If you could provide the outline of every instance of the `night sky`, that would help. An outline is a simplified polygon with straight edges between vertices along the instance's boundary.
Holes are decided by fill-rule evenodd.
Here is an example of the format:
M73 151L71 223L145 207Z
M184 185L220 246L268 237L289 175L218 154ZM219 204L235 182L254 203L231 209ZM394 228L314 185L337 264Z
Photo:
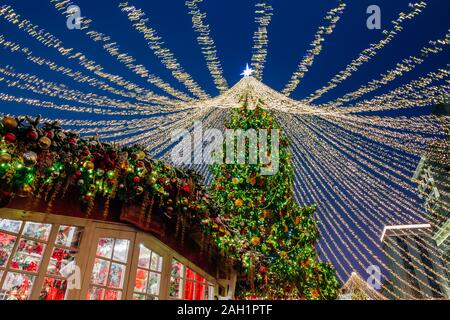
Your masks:
M383 37L382 31L391 27L391 21L402 11L407 11L409 0L348 0L346 9L333 34L326 37L322 51L300 85L291 96L296 99L302 99L323 86L363 50ZM323 18L339 2L328 0L302 1L293 0L279 0L270 2L275 12L268 30L269 43L267 60L264 71L263 82L277 90L283 90L309 46L318 27L325 24ZM404 30L372 60L364 65L350 78L314 102L324 103L354 90L392 68L403 59L418 53L431 40L443 38L450 27L450 0L430 0L427 7L419 16L404 24ZM211 27L211 36L215 42L226 80L230 87L240 80L245 64L251 62L253 36L256 26L254 19L255 1L243 0L207 0L199 6L207 15L206 21ZM143 9L167 47L171 49L182 66L204 90L213 96L218 94L206 65L205 60L197 43L190 16L184 0L133 0L128 3ZM63 41L65 46L74 48L105 67L106 71L116 74L160 94L164 93L130 71L100 48L100 42L94 43L80 30L69 30L66 26L66 18L47 0L2 0L1 4L10 4L18 14L50 32ZM74 1L81 9L81 14L93 20L91 28L112 36L122 50L132 55L152 72L179 90L186 91L183 85L174 78L147 46L141 34L133 29L125 14L117 7L121 1L112 0ZM27 61L23 54L13 54L0 47L0 67L11 66L17 72L24 72L36 75L43 79L65 84L71 88L108 95L104 92L76 82L69 78ZM44 57L64 66L88 73L76 63L61 56L54 50L46 47L2 18L0 18L0 34L11 40L31 49L36 56ZM80 119L107 119L107 116L59 111L35 107L24 104L0 102L0 112L16 115L42 115L49 118ZM448 48L441 53L431 56L421 66L370 94L362 97L365 99L386 92L438 68L448 68L450 53ZM371 30L366 27L366 8L374 3L380 6L382 16L382 30ZM0 91L13 95L47 100L62 104L71 102L45 96L40 96L28 91L7 87L4 82L0 82ZM417 112L429 113L429 108L421 108L421 112L401 109L402 115L411 115Z

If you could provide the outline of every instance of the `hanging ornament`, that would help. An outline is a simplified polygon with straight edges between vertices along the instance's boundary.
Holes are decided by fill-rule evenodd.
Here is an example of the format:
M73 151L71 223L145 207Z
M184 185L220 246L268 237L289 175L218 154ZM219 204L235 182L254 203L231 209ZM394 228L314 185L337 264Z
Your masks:
M26 136L29 140L37 140L39 136L38 132L33 128L32 128L27 131Z
M8 153L4 153L0 154L0 164L6 164L11 162L12 158L10 154Z
M12 133L6 133L4 137L5 142L8 143L14 143L16 140L16 136Z
M35 152L31 151L28 151L23 154L23 161L25 166L28 167L33 167L37 162L37 155Z
M234 204L236 205L234 206L241 207L243 204L243 200L241 199L236 199Z
M144 188L141 186L137 186L136 191L136 195L140 195L144 192Z
M7 128L8 129L12 130L17 128L18 127L18 123L16 119L15 118L6 116L6 117L3 118L2 121L3 126Z
M251 239L251 243L255 246L258 246L260 243L260 238L258 237L254 237Z
M40 138L38 143L40 148L44 150L46 150L50 147L51 143L51 141L48 137L44 136Z
M94 163L91 161L86 161L83 166L85 166L83 167L87 170L93 170L95 167Z
M137 161L138 160L144 160L145 158L145 152L141 151L138 151L136 154Z

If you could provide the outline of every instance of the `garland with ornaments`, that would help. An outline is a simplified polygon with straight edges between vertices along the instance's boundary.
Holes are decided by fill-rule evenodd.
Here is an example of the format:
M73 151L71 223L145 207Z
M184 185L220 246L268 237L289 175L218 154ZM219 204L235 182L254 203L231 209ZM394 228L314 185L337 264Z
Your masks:
M47 123L40 123L41 118L32 119L28 117L20 118L6 116L1 120L0 129L0 206L6 206L12 198L17 196L43 198L51 210L54 199L63 197L70 187L78 188L80 196L80 205L89 218L97 200L102 199L104 203L103 210L104 219L108 218L110 201L117 198L125 204L131 203L140 205L146 221L150 224L152 211L160 212L167 219L174 221L177 233L184 237L185 231L195 225L200 226L202 220L209 220L216 210L214 204L201 181L201 177L192 171L184 171L159 161L151 160L140 145L123 146L99 141L96 137L82 138L76 133L64 131L57 122ZM156 203L159 210L153 210Z

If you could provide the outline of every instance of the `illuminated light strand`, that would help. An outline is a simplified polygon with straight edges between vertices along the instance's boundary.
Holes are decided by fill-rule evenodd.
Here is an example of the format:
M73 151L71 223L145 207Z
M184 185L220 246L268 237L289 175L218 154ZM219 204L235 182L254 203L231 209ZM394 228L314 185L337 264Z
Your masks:
M261 2L256 4L255 5L255 22L257 25L257 29L254 33L253 38L253 45L252 49L253 53L251 60L251 65L254 71L254 77L259 80L261 80L263 76L263 72L266 60L267 54L268 43L269 41L267 28L270 24L273 13L273 8L265 2Z
M338 141L346 147L349 152L353 152L357 151L356 146L360 145L359 151L359 155L363 156L372 154L373 157L375 157L375 152L370 150L367 144L361 144L357 143L353 140L346 144L344 143L345 139L346 141L345 136L339 135L341 136L332 136L329 141ZM393 166L391 163L391 167L385 166L383 165L384 168L380 174L382 175L392 170ZM400 174L406 180L410 179L409 175ZM409 191L416 194L416 190L409 187ZM408 210L416 211L414 208L420 204L418 204ZM442 194L448 196L450 195L443 190ZM326 126L327 132L331 132L329 126ZM445 203L441 201L436 201L442 204L446 207ZM390 197L391 192L387 192L387 197ZM448 183L444 183L444 188L446 186L450 186ZM365 173L366 176L369 176L369 173ZM398 173L395 169L393 172ZM403 214L403 212L399 212L399 214ZM378 181L377 184L381 184ZM394 193L398 190L395 190ZM415 169L410 169L413 170Z
M330 104L336 107L341 105L346 102L354 100L364 95L374 91L394 80L413 70L424 62L426 58L433 54L437 54L443 51L445 46L450 44L450 28L443 39L439 39L435 41L430 41L430 44L434 47L425 47L420 50L420 54L403 59L400 64L398 62L396 68L387 71L383 74L380 75L380 79L372 80L366 85L361 86L360 88L352 92L348 93L332 102Z
M319 170L320 166L316 165L314 170L310 168L310 172L319 174L319 177L316 177L316 181L317 181L321 184L323 189L327 192L328 188L321 181L330 181L321 174L322 170ZM349 229L347 222L341 218L340 223L336 224L340 229L340 225L343 224ZM316 159L318 157L310 156L305 158L304 157L304 162L308 162L312 159ZM350 213L347 213L349 218L351 219L354 224L359 225L353 218ZM300 153L304 155L309 153L305 147ZM369 240L370 239L374 240L369 236L368 236L366 232L360 228L359 228L366 236ZM367 246L366 250L372 254L372 256L376 257ZM385 268L389 269L381 260L377 262L380 262ZM362 241L359 243L365 247L365 243ZM365 255L361 253L359 249L356 251L360 252L361 256L365 257ZM352 233L353 236L360 238L356 234ZM293 143L297 148L299 147L297 143ZM358 210L356 209L353 213L357 214ZM342 209L346 212L345 208L343 206ZM378 242L374 241L374 244L378 244ZM332 194L328 195L334 198ZM325 200L327 198L322 195ZM351 205L350 201L347 205ZM339 206L341 205L337 202L336 202ZM339 213L337 217L340 217ZM302 164L305 165L305 163Z
M138 115L143 113L136 111L120 111L109 109L96 108L92 107L76 106L65 104L57 104L50 101L20 97L0 92L0 100L10 102L23 103L37 107L48 108L59 110L69 111L83 113L91 113L107 115Z
M128 19L132 24L133 28L144 36L148 46L159 59L164 66L171 72L175 79L176 79L181 83L193 94L198 98L203 99L207 99L211 97L193 80L191 75L185 71L173 54L170 49L169 49L163 45L164 43L155 29L150 26L149 18L145 18L146 14L142 10L130 5L127 3L120 3L119 7L121 11L127 14Z
M381 231L379 225L374 224L372 220L377 220L382 223L377 214L372 214L374 212L380 213L380 211L385 213L389 216L391 208L385 209L387 203L386 199L380 202L378 197L372 198L377 202L374 206L370 206L371 199L368 196L367 189L361 188L359 190L359 194L357 193L358 189L353 187L349 188L345 183L340 184L346 192L352 195L352 199L356 199L358 203L368 203L371 209L365 208L365 211L371 214L371 218L367 218L359 215L358 210L355 211L355 214L360 217L360 220L373 231L377 239L375 240L371 238L374 243L378 243L378 238ZM320 159L321 166L317 168L326 168L330 175L323 177L329 184L333 184L329 181L329 177L334 177L333 182L342 181L342 176L351 182L355 179L351 177L355 174L349 171L342 167L338 168L339 171L335 171L329 172L331 168L336 165L336 162L340 162L340 157L334 155L330 158L326 157L328 161L324 161L325 156L327 155L327 151L319 150L321 146L317 145L316 149L313 151L323 155L319 158L315 155L315 159ZM340 197L348 203L351 201L343 193ZM316 138L315 141L316 144L323 144L325 141ZM432 269L428 268L428 271L433 273L439 277L442 277L442 275L435 273ZM344 172L347 171L345 175L337 175L336 172L341 172L342 168ZM315 137L319 136L316 131ZM435 257L440 255L436 252ZM340 192L340 191L335 188L336 192ZM369 182L368 187L372 186ZM371 228L372 224L375 229ZM396 222L399 223L398 219Z
M121 51L117 42L114 42L110 36L100 32L91 29L90 23L93 21L84 17L81 21L81 29L92 41L96 42L101 41L103 50L104 50L111 56L124 65L130 70L140 77L145 78L147 82L157 87L173 97L183 101L189 101L193 99L186 94L175 89L170 85L157 76L150 73L148 69L143 64L136 64L136 59L127 53ZM57 10L67 18L72 14L67 9L74 4L72 1L62 0L49 0L54 6L56 10ZM152 95L154 93L148 93Z
M345 2L341 2L337 7L327 12L327 14L324 20L327 20L327 25L319 27L310 46L313 48L308 49L306 54L303 58L299 63L296 71L292 75L290 80L282 91L282 93L288 96L298 87L306 73L307 73L314 62L316 57L322 52L323 46L322 44L325 40L325 36L332 34L337 24L345 10L346 6Z
M341 136L331 135L331 133L326 135L321 134L321 138L328 141L329 145L329 148L334 147L335 149L334 153L335 157L344 157L347 159L348 165L354 168L358 168L361 172L361 181L365 181L378 186L384 190L389 190L389 186L384 182L358 164L361 163L360 156L364 154L360 151L357 155L352 149L349 149L349 145L342 141L341 140L339 145L334 145L332 139L339 138L344 138ZM413 214L412 219L419 219L422 217L415 217L416 213L415 206L411 204L410 197L407 197L404 193L399 190L394 190L396 192L391 192L385 196L393 200L396 204L404 210L408 211ZM314 131L311 127L303 123L305 127L309 128L311 132L319 133ZM321 128L323 125L315 123L315 126ZM370 169L377 174L375 166ZM350 156L344 153L344 151L351 152ZM402 215L405 214L401 210L397 212ZM333 149L328 149L329 152L333 153ZM349 160L354 157L356 160ZM294 118L295 122L299 118ZM410 218L412 216L406 216L406 218ZM328 125L326 129L330 130ZM354 141L351 145L355 145ZM360 159L360 162L355 161ZM391 195L393 193L396 195Z
M343 259L348 261L347 254L343 252L339 245L334 240L335 236L344 247L346 247L347 251L357 263L361 269L365 270L368 266L374 263L367 260L367 254L364 254L355 244L355 239L359 239L354 232L351 232L351 236L346 233L340 226L342 221L333 223L334 219L333 217L340 217L334 207L330 206L327 201L321 201L321 206L318 213L316 213L320 220L326 222L319 225L322 226L322 234L327 234L330 241L334 244L334 248L329 250L332 252L338 251L343 258ZM296 166L297 172L296 172L302 181L315 181L315 178L308 173L305 168L305 160L300 164L295 156L292 160ZM319 188L317 188L317 183L311 182L316 186L310 190L316 202L319 199L327 199L323 194ZM356 250L362 259L358 258L355 253L348 244L351 244ZM346 212L344 208L335 200L336 205ZM328 230L330 227L335 235L334 237ZM348 262L349 265L353 268L354 263ZM326 244L329 242L324 240L320 242ZM394 292L390 292L398 298ZM329 195L334 199L333 194ZM353 269L346 274L348 275ZM347 225L347 230L350 230ZM336 229L335 224L339 230ZM303 170L305 173L302 175ZM385 279L389 282L389 279Z
M9 6L3 5L5 6L0 7L0 16L17 27L17 28L26 32L32 37L47 47L55 49L60 54L68 59L72 60L75 59L79 65L88 71L93 73L99 77L107 80L127 90L134 91L139 94L145 94L147 98L153 97L157 102L167 101L167 98L161 96L157 96L151 91L141 88L137 85L125 80L120 76L107 73L102 66L93 60L89 59L81 52L77 52L72 48L64 48L61 40L60 40L37 25L33 24L28 20L23 19Z
M81 104L95 105L96 106L106 108L115 108L140 112L140 114L153 114L161 112L167 109L158 106L138 103L132 103L109 98L104 96L99 97L93 93L89 94L84 94L77 90L67 89L64 85L60 86L50 82L43 81L37 77L26 74L20 74L0 67L0 73L9 77L17 78L13 80L4 78L0 78L0 82L5 82L8 87L15 87L24 90L31 91L35 93L51 97L56 97L63 100L74 101Z
M228 84L223 75L222 66L217 54L217 50L214 41L211 37L211 31L209 25L205 24L206 14L199 9L198 4L204 0L192 0L185 2L189 10L189 13L192 17L193 29L198 34L197 39L198 44L206 61L207 67L219 92L222 93L228 89Z
M371 174L360 170L363 175L359 175L359 171L348 170L348 164L341 160L345 155L338 145L333 149L328 148L330 145L329 140L335 140L336 136L328 135L330 139L324 139L323 133L325 128L315 122L313 127L303 122L300 127L311 129L307 132L314 134L315 141L312 143L318 147L314 150L316 158L321 160L329 173L335 175L335 172L339 172L334 181L348 181L347 186L357 186L352 188L348 192L360 191L360 199L365 199L357 204L365 203L370 204L370 199L368 190L373 189L375 192L380 190L380 184L376 181L371 180ZM406 223L395 218L397 216L401 216L403 212L401 207L399 211L392 206L396 201L396 197L392 195L387 188L382 191L385 196L380 202L381 194L372 198L377 202L374 206L370 206L370 211L366 207L364 211L371 212L384 213L396 223L399 224ZM359 181L369 182L363 186L357 182ZM411 203L412 211L418 205ZM390 212L396 212L397 215L391 215ZM377 215L372 218L378 220L379 217ZM323 150L316 150L320 147ZM378 186L374 190L373 186ZM415 217L414 222L418 222ZM386 210L382 208L388 207ZM313 129L314 126L317 130ZM330 154L331 158L327 155ZM330 132L328 129L326 132Z
M16 43L5 39L4 35L0 35L0 44L7 49L12 53L19 52L24 55L26 59L38 65L47 67L51 70L65 75L80 83L86 83L91 86L97 88L104 90L123 97L132 98L139 100L147 100L144 95L141 97L134 93L116 89L112 87L104 82L96 79L92 77L84 75L81 72L77 71L76 72L71 69L67 67L63 67L58 65L54 62L47 59L36 56L32 54L31 50Z
M195 113L192 117L181 123L182 124L176 128L179 129L184 129L192 132L192 128L195 121L204 122L201 124L207 124L214 120L214 118L219 117L221 113L215 113L213 108L201 110ZM172 144L171 136L168 135L163 136L163 141L160 145L154 146L150 146L155 153L159 154L171 144Z
M418 100L429 99L431 96L432 100L435 96L443 95L447 92L448 86L443 85L429 87L434 82L444 80L448 82L447 78L450 77L450 70L440 68L436 71L430 72L426 76L410 82L388 92L370 99L359 102L353 106L349 105L339 108L332 102L320 105L318 106L328 111L344 112L375 111L406 107L413 107L415 103L420 103L419 106L425 105ZM389 108L386 107L387 104Z
M413 3L410 7L410 11L406 13L402 12L399 14L397 19L392 21L393 27L389 30L384 30L385 37L377 43L369 45L369 48L364 49L345 69L341 71L330 80L327 85L317 90L306 99L309 103L319 98L327 92L336 87L341 83L350 77L351 77L354 72L358 71L363 64L370 61L373 57L377 55L379 51L392 41L405 28L401 25L406 21L411 20L420 14L427 5L424 1Z
M373 162L378 165L385 168L382 172L378 172L382 175L386 177L385 178L398 183L398 185L413 193L417 192L410 186L401 181L397 176L401 176L405 179L409 179L410 177L402 172L400 171L395 171L395 175L389 173L390 168L386 166L383 162L372 159ZM374 170L378 170L377 168L370 165L367 161L363 160L363 157L366 157L365 153L361 151L360 153L360 157L359 158L357 154L353 155L356 157L363 163L370 167ZM355 152L355 148L350 147L352 146L347 146L349 152ZM332 142L335 143L337 142Z
M329 236L330 241L324 240L326 239L322 237L317 244L321 247L322 244L325 245L330 253L334 258L334 260L340 268L337 272L340 278L346 279L351 272L354 271L354 264L349 261L346 254L341 250L339 245L335 241L330 232L327 232L328 228L326 224L322 223L322 218L320 212L316 211L315 215L318 221L318 224L321 229L321 234L325 234ZM302 194L302 190L305 189L305 196L309 197L312 200L306 202L300 204L307 205L313 203L317 200L313 194L312 190L317 188L313 186L311 181L313 181L307 172L303 173L303 169L295 165L295 175L296 179L294 179L294 195ZM293 164L296 165L298 164L297 160L294 156L293 160ZM337 252L342 256L342 260L336 256ZM342 265L344 261L348 267L348 269ZM302 181L302 186L300 187L299 181ZM344 276L340 275L340 272L344 272ZM335 248L331 248L329 241L334 247ZM339 238L339 236L335 229L332 230L336 232ZM325 251L321 251L320 253L325 253ZM347 250L351 250L346 246ZM345 241L344 244L345 247Z
M160 144L167 139L171 132L177 129L187 127L188 122L193 120L191 119L196 119L202 115L205 110L199 109L192 109L192 111L188 112L181 120L175 121L169 125L163 128L159 126L153 128L152 132L149 132L139 135L125 139L120 140L121 145L122 144L139 143L147 147L148 151L152 147Z
M375 245L379 245L378 236L373 237L369 236L365 230L360 227L358 222L353 218L352 214L354 214L360 218L362 218L358 214L358 210L347 198L346 204L354 209L350 212L346 212L351 221L358 226L358 227L371 242ZM326 181L330 184L330 180L326 178L319 171L319 177L320 181ZM370 219L363 219L362 223L370 228ZM345 199L345 195L335 188L335 192L337 192L340 196L340 200ZM392 271L384 264L383 264L382 260L377 258L378 262L386 268L392 273ZM346 224L347 229L349 226L344 219L340 219L342 220L337 224L339 225L342 223ZM423 281L422 284L426 286L433 291L433 289L425 283ZM405 269L401 266L401 263L397 263L404 271L409 272ZM385 254L389 258L393 258L389 254ZM404 284L408 285L409 282L403 281ZM364 245L366 241L359 242ZM372 253L371 251L371 256L377 257ZM398 252L394 247L393 250ZM341 207L342 210L345 207ZM324 187L327 186L323 184ZM324 172L321 170L322 173ZM434 288L435 293L436 292Z
M367 188L370 188L370 186L375 185L379 186L379 184L375 182L376 183L374 183L367 179L369 179L369 175L365 173L364 174L361 178L361 181L368 182L363 186L358 185L363 192L363 196L365 196L367 192ZM387 197L383 197L384 199L384 203L383 201L382 206L384 206L385 201L390 199L390 194L388 190L387 190L381 194L380 195L375 197L377 200L381 198L382 194L386 194ZM344 168L332 168L335 170L342 173L346 171L346 170L345 166ZM332 163L336 162L336 161L342 157L342 155L338 154L340 155L334 155L334 159ZM350 172L345 175L341 175L346 178L350 178L352 174L356 174L354 172ZM379 207L377 206L371 208L371 212L375 212L375 211L379 212ZM396 210L391 207L390 207L388 212L396 212ZM351 178L350 182L353 186L355 184L355 180ZM325 157L323 153L324 152L320 153L321 160ZM402 214L402 211L396 213ZM329 138L334 140L334 137ZM337 152L341 149L336 149ZM316 134L318 134L317 131Z
M347 130L357 132L368 139L380 142L403 151L405 151L419 156L426 151L427 144L439 140L434 137L423 137L419 135L414 135L410 133L406 133L383 130L382 129L366 126L357 123L347 122L344 125ZM343 126L343 124L338 122L331 118L328 118L328 121L331 121L339 125ZM446 150L440 150L443 152Z

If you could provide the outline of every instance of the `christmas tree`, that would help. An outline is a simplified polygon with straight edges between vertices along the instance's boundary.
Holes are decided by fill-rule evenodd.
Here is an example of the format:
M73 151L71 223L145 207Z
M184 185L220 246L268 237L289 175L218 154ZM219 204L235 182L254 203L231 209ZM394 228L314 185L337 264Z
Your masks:
M227 139L223 145L224 155L228 156L227 149L237 151L237 155L245 156L245 163L238 163L224 160L211 165L211 171L214 176L211 193L221 208L220 220L227 228L217 228L216 242L226 256L231 257L240 273L236 291L237 298L249 298L253 296L268 299L333 299L337 296L339 284L335 277L335 271L330 264L319 262L315 246L320 234L314 217L315 205L302 207L294 200L293 187L293 169L288 140L281 130L272 113L263 108L263 102L247 94L242 98L241 107L232 110L229 121L226 125L227 132L239 130L246 132L253 129L258 135L258 143L252 145L250 135L240 136L236 134L232 139ZM266 146L270 146L274 150L264 149L259 138L264 131L269 133L264 135L268 140ZM250 164L255 151L259 154L257 163ZM245 147L244 151L238 148L240 138ZM275 149L273 139L277 139L279 147ZM273 157L273 162L263 161Z

